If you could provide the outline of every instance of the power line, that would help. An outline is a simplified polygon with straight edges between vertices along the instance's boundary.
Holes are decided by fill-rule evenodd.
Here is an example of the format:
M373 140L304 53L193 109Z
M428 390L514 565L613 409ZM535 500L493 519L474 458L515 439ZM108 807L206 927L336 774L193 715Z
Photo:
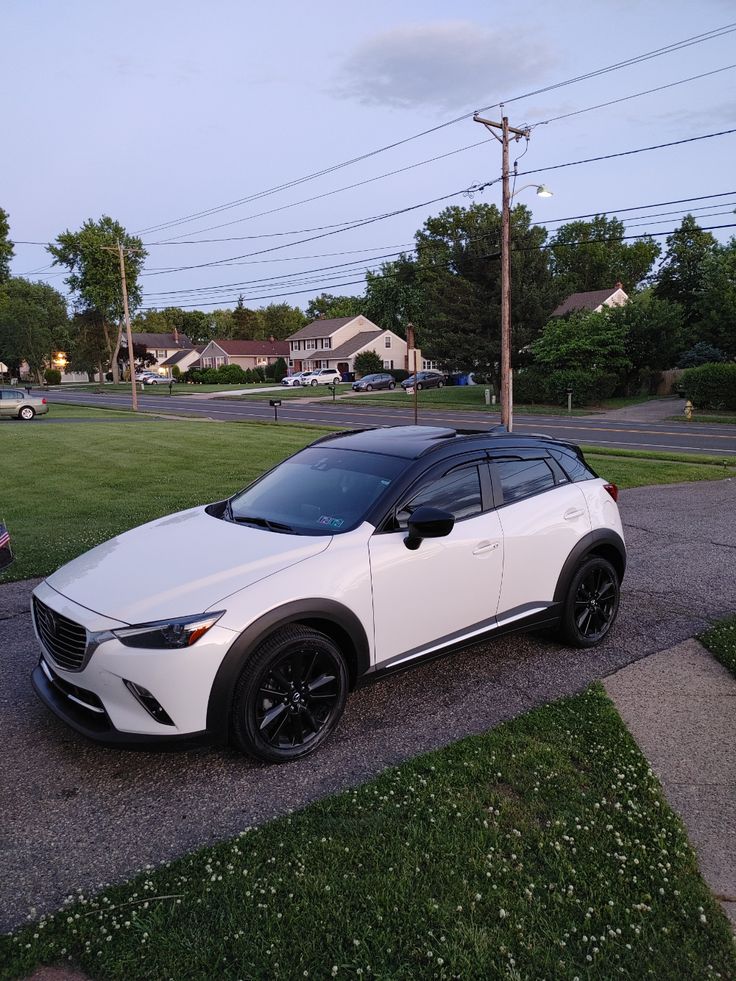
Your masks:
M364 284L365 276L360 279L343 282L323 283L299 290L283 291L246 297L250 302L265 299L278 299L282 297L314 292L318 289L326 290ZM512 249L512 253L518 253L548 250L561 247L567 248L590 245L590 240L571 243L560 243ZM179 308L198 308L202 306L213 306L228 301L232 302L238 297L234 295L232 298L223 297L210 301L200 301L196 303L181 303ZM616 236L615 241L638 239L649 237L666 237L678 229L669 229L668 231L656 232L649 235L636 234L632 235ZM736 223L702 227L702 231L736 228ZM381 278L396 278L391 274L374 274ZM157 310L157 306L141 307L142 311ZM238 296L245 291L240 290Z
M303 176L226 203L178 218L152 225L140 230L135 234L144 234L180 225L227 210L332 173L436 132L472 117L474 111L483 112L495 107L529 98L651 60L732 33L736 28L736 23L732 22L706 32L692 36L612 64L488 105L483 106L401 139Z

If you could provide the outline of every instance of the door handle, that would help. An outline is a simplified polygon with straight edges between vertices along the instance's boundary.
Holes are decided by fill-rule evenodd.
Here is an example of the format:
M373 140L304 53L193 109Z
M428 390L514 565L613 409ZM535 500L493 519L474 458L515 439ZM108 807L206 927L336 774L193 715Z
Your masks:
M581 517L585 514L584 509L578 508L570 508L565 512L563 516L565 520L572 520Z
M497 541L493 542L487 541L481 541L473 551L473 555L486 554L498 548L500 543Z

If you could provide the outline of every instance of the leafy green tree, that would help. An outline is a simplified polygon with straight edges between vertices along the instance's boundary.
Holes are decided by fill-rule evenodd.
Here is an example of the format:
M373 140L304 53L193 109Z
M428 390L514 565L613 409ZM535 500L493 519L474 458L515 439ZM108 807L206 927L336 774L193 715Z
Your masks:
M532 345L533 358L537 364L551 370L562 369L587 369L618 375L632 367L627 350L628 326L621 318L614 318L607 312L595 313L584 311L574 313L568 317L556 318L549 321L539 337Z
M585 292L614 286L617 281L621 282L626 292L631 293L650 273L661 251L660 247L654 240L646 238L638 241L624 242L625 226L618 218L599 215L589 221L574 221L561 225L550 240L552 271L558 301L574 292Z
M367 272L366 277L367 282L365 304L365 314L373 323L390 330L405 338L406 324L410 322L418 324L424 321L424 307L425 294L422 286L419 265L410 255L402 254L397 260L381 264L379 273Z
M94 312L98 314L97 322L104 338L105 362L111 364L114 380L118 378L117 358L120 342L120 327L123 317L123 306L119 258L117 246L120 241L126 250L125 260L128 297L131 313L141 304L141 292L138 279L147 254L140 238L128 234L120 223L106 215L96 221L90 219L76 232L66 231L57 236L55 244L47 246L55 265L65 266L70 273L65 281L75 298L75 306L79 312Z
M727 360L725 353L720 349L701 341L696 344L682 355L678 362L677 367L685 369L687 368L696 367L706 364L721 363Z
M10 278L10 262L14 254L14 247L13 243L9 238L9 215L0 207L0 285Z
M370 350L358 353L354 359L354 368L356 373L363 376L383 370L383 362L380 356L374 351Z
M624 306L604 310L599 316L604 316L612 327L621 327L625 332L625 350L631 366L623 372L622 379L629 393L634 393L645 383L652 372L670 369L677 363L684 346L684 319L682 307L678 304L656 297L650 289L634 295Z
M272 303L262 308L258 311L261 317L264 338L273 337L277 340L283 340L298 330L307 323L307 318L300 308L284 303Z
M365 300L363 296L337 296L326 292L309 301L306 310L308 322L321 318L328 319L357 316L364 312Z
M46 283L34 283L22 278L11 278L0 287L0 359L7 363L12 373L17 375L21 362L26 361L39 382L43 380L43 369L49 363L54 350L66 346L68 326L66 301L62 295Z
M490 375L497 381L500 356L500 316L501 282L499 255L501 216L496 205L476 204L468 208L452 207L427 220L416 236L419 276L422 292L423 319L418 325L418 336L424 352L436 359L448 370L474 370ZM551 287L545 229L532 225L530 211L519 204L511 212L511 284L512 363L518 362L519 352L537 336L550 308Z
M232 337L233 323L233 311L229 309L217 309L209 312L208 316L211 324L212 339L226 339Z
M732 238L725 246L720 246L713 252L704 258L700 267L700 287L696 295L693 316L696 323L695 329L698 339L722 350L730 360L736 360L736 238Z
M691 342L701 338L696 336L696 324L699 319L698 300L702 285L703 267L706 260L714 256L718 247L715 237L709 232L703 231L691 214L687 215L675 232L666 239L666 252L656 278L655 293L659 298L679 303L683 308L686 325L690 332Z
M168 307L161 310L150 310L136 316L133 330L158 333L173 333L175 329L180 334L185 334L193 344L205 344L214 338L213 322L210 314L197 310L185 310L178 307Z
M232 314L232 328L231 337L234 339L259 339L263 337L263 323L259 311L253 310L244 306L242 295L239 296L237 305Z

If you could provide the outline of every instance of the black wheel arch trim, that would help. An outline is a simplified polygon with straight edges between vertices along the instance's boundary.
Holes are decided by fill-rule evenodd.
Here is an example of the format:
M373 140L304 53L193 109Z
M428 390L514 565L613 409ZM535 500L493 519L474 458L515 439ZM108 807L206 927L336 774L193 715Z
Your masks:
M370 669L370 648L368 638L362 623L352 611L338 602L321 598L294 601L269 611L250 624L237 638L227 652L216 674L210 694L207 713L207 730L219 741L226 742L229 737L231 707L236 683L249 656L267 637L283 626L300 623L320 629L329 634L346 655L351 689L355 687L359 678Z
M564 600L571 580L581 561L591 554L596 554L611 560L619 576L619 583L623 580L627 560L625 543L619 534L609 529L597 529L584 536L574 547L566 560L560 573L554 595L554 601L561 604Z

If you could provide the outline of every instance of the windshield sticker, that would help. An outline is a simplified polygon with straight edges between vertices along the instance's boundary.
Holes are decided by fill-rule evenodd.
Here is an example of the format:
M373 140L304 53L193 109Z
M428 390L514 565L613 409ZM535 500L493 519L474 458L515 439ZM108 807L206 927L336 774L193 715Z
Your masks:
M340 528L344 523L344 519L329 516L325 515L320 516L318 523L320 524L328 526L332 528Z

